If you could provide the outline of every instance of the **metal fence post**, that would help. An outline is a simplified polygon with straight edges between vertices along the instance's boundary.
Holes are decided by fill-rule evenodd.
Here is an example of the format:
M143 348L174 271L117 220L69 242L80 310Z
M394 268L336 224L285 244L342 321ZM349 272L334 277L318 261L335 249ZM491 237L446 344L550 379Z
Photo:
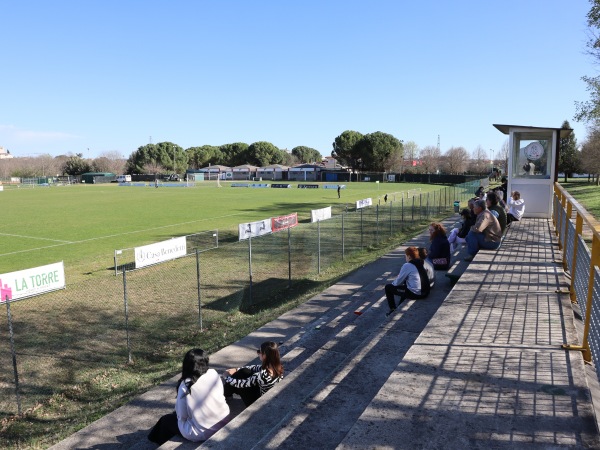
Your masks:
M393 211L392 207L393 201L390 201L390 222L390 239L393 235Z
M342 261L346 260L345 259L345 225L344 218L345 220L345 215L346 214L342 213L342 234L341 232L342 238Z
M361 237L360 240L361 244L360 246L362 252L363 246L363 239L364 235L363 228L363 209L365 208L361 208L360 211L360 224L361 234L360 232Z
M126 272L125 268L122 272L123 274L123 281L124 303L125 320L126 336L126 340L128 356L128 363L130 364L133 362L131 354L131 349L129 332L128 321L128 302L127 287Z
M203 329L202 316L201 289L201 276L200 267L199 250L200 249L196 248L196 257L197 279L197 283L198 305L198 316L200 331L204 330Z
M379 243L379 205L377 205L376 208L376 240L377 246Z
M5 298L7 310L7 315L9 331L10 347L11 351L13 368L15 383L15 389L17 404L17 409L19 415L22 411L20 396L19 382L16 355L14 340L13 325L11 312L10 307L10 303L8 295Z
M288 276L288 288L291 289L292 279L291 258L291 228L292 227L288 226Z
M318 231L318 237L317 254L318 270L318 274L322 273L321 272L321 266L320 262L321 252L320 244L321 240L320 229L320 221L319 219L317 223Z
M250 233L248 241L249 244L248 249L248 253L249 275L249 303L251 306L252 302L252 286L253 282L252 275L252 254L251 237L251 233Z

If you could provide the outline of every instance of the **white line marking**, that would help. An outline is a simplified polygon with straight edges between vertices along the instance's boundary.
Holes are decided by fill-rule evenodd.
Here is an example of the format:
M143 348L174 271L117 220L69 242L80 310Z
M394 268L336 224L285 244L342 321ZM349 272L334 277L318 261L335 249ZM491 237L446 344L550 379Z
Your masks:
M7 236L23 238L28 239L47 240L49 241L65 243L73 243L73 241L60 240L56 239L47 238L41 237L27 236L14 234L4 233L0 233L0 236Z
M5 256L51 248L65 245L78 244L103 239L115 237L161 229L183 225L199 222L203 222L216 219L246 214L247 213L235 213L226 215L202 219L180 223L156 227L117 234L103 236L91 238L79 241L56 241L62 243L47 246L0 254L0 257ZM204 232L208 230L200 230Z

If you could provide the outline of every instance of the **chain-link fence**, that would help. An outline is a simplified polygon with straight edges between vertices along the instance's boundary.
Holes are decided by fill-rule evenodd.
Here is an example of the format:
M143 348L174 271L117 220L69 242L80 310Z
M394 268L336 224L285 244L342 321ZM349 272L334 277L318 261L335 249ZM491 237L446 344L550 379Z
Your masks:
M181 356L190 346L197 345L197 334L216 331L213 345L227 344L229 330L222 328L228 317L238 311L249 313L279 305L294 296L309 291L319 274L353 254L390 241L400 232L420 225L426 220L453 212L456 199L463 202L472 197L481 180L423 193L416 190L409 195L396 193L377 200L368 208L334 207L333 218L315 223L305 223L283 231L242 241L215 243L215 232L201 233L190 238L194 251L184 257L134 271L128 270L127 251L115 259L116 276L99 275L85 282L67 285L66 289L25 300L10 303L16 364L19 383L17 391L7 321L0 322L0 340L5 343L0 354L0 418L32 408L56 395L67 395L81 383L100 377L109 370L135 360L137 368L170 361L171 369L178 364Z

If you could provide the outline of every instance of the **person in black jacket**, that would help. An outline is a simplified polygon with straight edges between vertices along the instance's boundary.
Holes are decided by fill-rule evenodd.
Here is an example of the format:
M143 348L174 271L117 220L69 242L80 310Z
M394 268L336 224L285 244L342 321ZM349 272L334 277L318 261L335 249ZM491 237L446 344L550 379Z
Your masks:
M440 223L432 222L429 227L430 238L431 244L429 249L427 258L433 265L435 270L449 270L451 258L450 246L444 226Z

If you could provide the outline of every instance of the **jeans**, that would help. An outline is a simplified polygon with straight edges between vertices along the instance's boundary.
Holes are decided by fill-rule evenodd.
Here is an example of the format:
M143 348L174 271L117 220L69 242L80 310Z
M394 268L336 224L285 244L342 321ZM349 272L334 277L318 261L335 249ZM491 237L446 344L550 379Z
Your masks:
M494 250L500 247L501 242L497 242L485 241L485 237L484 233L469 231L465 239L467 244L467 250L469 255L474 256L478 252L480 248L491 250Z
M400 284L402 285L397 286L390 284L385 284L385 292L389 308L391 311L397 307L395 301L395 295L400 296L400 300L398 306L406 299L421 299L425 297L415 293L411 291L407 288L405 283Z

